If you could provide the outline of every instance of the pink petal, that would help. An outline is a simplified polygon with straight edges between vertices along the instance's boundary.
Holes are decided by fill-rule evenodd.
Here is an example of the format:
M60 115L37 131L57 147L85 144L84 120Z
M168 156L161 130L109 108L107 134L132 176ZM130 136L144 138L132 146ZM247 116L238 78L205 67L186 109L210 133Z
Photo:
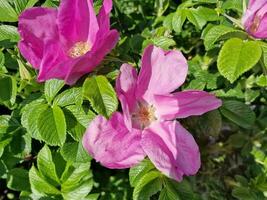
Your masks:
M101 62L104 58L115 46L118 40L119 36L118 32L116 30L112 30L108 32L107 32L104 38L103 38L95 43L98 44L94 46L93 49L83 56L80 57L75 60L77 61L75 65L71 67L68 67L68 71L65 78L65 82L70 85L74 84L80 77L94 70Z
M58 14L58 22L59 32L61 36L61 39L66 48L70 48L74 43L79 42L87 42L92 45L94 44L98 30L99 29L96 16L94 11L93 4L91 0L62 0L59 7Z
M110 30L110 18L109 16L112 9L112 0L104 0L101 8L97 17L97 19L99 26L99 30L98 37L102 37L102 35L106 32Z
M45 46L44 47L44 56L41 63L38 77L38 81L41 82L48 80L53 78L64 79L69 68L73 66L75 61L67 57L63 51L59 42L54 40L50 40L52 41L47 41Z
M111 168L116 168L118 169L123 168L127 168L131 167L135 165L144 159L144 153L140 145L141 136L141 132L136 130L133 132L129 132L124 123L123 117L119 112L114 113L110 120L106 120L103 116L97 116L91 123L86 132L83 138L83 145L88 152L92 156L99 162L106 167Z
M185 58L180 51L176 50L169 51L165 51L162 49L151 45L146 48L143 55L142 60L142 65L138 80L137 96L142 97L149 102L155 94L167 94L173 91L183 84L185 80L187 73L188 67L187 62Z
M201 115L209 111L216 109L221 106L222 102L213 95L203 91L195 91L191 90L193 91L183 91L168 95L156 95L155 98L155 102L154 102L157 112L158 115L162 118L166 120L168 120L178 118L185 118L189 116L196 115Z
M130 131L132 126L130 113L134 110L136 103L135 91L136 89L137 74L136 70L131 65L127 64L123 64L120 69L120 73L116 81L116 92L119 99L121 103L122 108L124 117L125 119L125 123Z
M46 40L52 40L50 39L58 40L58 33L56 24L57 10L50 8L38 8L31 8L24 11L19 17L18 30L21 37L21 40L18 45L21 53L25 58L34 68L38 69L40 65L43 55L44 44Z
M166 121L164 122L156 123L152 124L149 128L145 129L142 135L142 148L158 170L159 170L165 175L178 181L182 180L183 175L192 175L196 174L199 169L201 164L200 159L200 155L198 146L195 141L191 134L185 129L177 122L173 121Z

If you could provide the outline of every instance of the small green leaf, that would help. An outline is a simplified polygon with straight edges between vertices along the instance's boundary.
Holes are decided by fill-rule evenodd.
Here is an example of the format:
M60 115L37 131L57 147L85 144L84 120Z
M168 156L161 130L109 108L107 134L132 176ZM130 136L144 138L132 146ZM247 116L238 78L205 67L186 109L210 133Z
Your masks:
M15 26L7 25L0 25L0 41L6 40L10 40L10 42L18 42L20 37L19 36L17 29Z
M113 112L117 110L118 102L115 91L114 90L112 86L104 76L96 76L86 79L86 80L83 86L83 91L84 97L86 97L90 102L94 110L98 113L106 117L109 117Z
M83 98L82 93L82 89L80 88L73 88L66 90L55 97L53 104L58 106L63 107L70 105L75 104L81 105L82 103Z
M221 113L227 118L234 122L240 126L244 128L251 128L255 121L255 114L248 105L245 104L239 101L229 100L223 102L223 106L220 109Z
M7 184L8 188L9 188L16 191L30 191L30 186L28 172L27 170L19 168L14 168L8 172L7 179Z
M17 87L15 78L10 76L3 76L1 77L0 78L0 101L5 102L9 101L13 104L15 102L17 91Z
M45 86L44 93L45 91L45 96L49 104L50 103L51 103L54 98L56 95L64 85L64 81L62 80L55 79L51 79L51 80L46 81Z
M1 0L0 3L0 21L5 22L16 22L18 18L18 16L16 12L12 7L9 2L10 1L5 0Z
M182 30L183 25L186 19L186 11L183 9L178 9L174 14L172 18L172 26L174 31L178 33L180 33Z
M153 170L151 171L150 171L143 176L141 178L137 183L134 189L133 194L133 200L149 200L151 196L155 194L161 190L162 188L161 172Z
M83 147L82 143L80 142L74 142L72 143L65 143L61 149L61 154L66 161L68 161L76 163L88 163L91 159L91 158L88 153L87 153Z
M261 76L257 77L256 84L262 87L266 87L267 85L267 75L259 75Z
M215 43L221 40L236 36L239 36L243 38L246 37L246 34L243 32L227 26L221 25L216 25L218 26L214 26L208 30L204 37L204 42L205 48L207 51L210 50L215 47Z
M29 176L31 187L32 192L35 193L43 194L43 195L47 194L56 195L60 195L60 191L55 187L49 183L45 180L43 178L36 168L33 166L32 166L29 172Z
M58 182L59 184L59 179L56 172L56 168L54 163L53 162L52 155L50 150L48 146L46 145L44 145L44 146L40 151L38 154L37 159L37 165L39 170L43 177L45 177L48 181L49 182L53 184L53 185L57 185Z
M154 167L150 160L146 159L144 160L139 164L131 168L129 172L129 177L131 186L136 186L138 182L145 174L153 169L154 169Z
M226 78L232 83L241 75L252 68L259 60L263 51L261 49L257 42L253 41L251 41L245 42L240 39L236 38L232 38L227 41L222 48L219 54L218 61L218 69L221 75L222 75Z
M37 121L37 124L39 132L42 138L47 144L52 145L57 145L61 146L64 144L66 137L66 126L65 117L63 111L57 106L52 106L54 107L49 107L44 111L41 113Z

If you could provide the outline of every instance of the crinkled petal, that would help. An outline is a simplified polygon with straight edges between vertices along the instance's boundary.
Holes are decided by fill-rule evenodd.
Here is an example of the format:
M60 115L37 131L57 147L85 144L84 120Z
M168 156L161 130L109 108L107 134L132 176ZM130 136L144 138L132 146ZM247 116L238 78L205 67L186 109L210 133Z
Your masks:
M180 51L177 50L165 51L160 48L151 45L146 48L143 55L142 60L142 64L140 73L138 79L137 87L137 91L136 95L139 97L143 97L148 103L154 95L157 94L167 94L173 91L183 84L185 80L187 73L188 67L187 62L185 58Z
M167 176L181 182L183 175L192 175L196 174L199 169L201 164L200 159L200 155L198 146L195 141L191 134L185 129L177 122L173 121L167 121L161 122L153 123L149 128L145 129L142 135L142 140L141 144L144 151L153 163L157 169Z
M189 91L183 91L168 95L155 95L154 100L155 100L154 104L156 108L157 113L162 119L169 120L177 118L185 118L189 116L197 115L201 115L209 111L216 109L221 106L222 103L220 99L216 98L215 95L209 93L204 91L200 91L193 90Z
M92 45L95 43L96 35L99 29L96 16L94 11L93 4L91 0L62 0L59 7L58 12L58 23L59 31L61 38L61 42L64 44L65 48L70 48L74 43L81 42L87 42Z
M75 63L76 63L74 67L70 67L65 78L65 82L70 85L72 85L80 78L84 75L88 73L93 71L97 65L99 65L104 58L115 46L118 40L119 36L118 32L116 30L112 30L106 34L105 38L104 38L96 43L98 44L94 46L93 49L83 56L79 57Z
M144 159L144 155L145 156L140 144L141 138L141 132L136 130L133 132L129 132L124 123L123 116L117 112L108 120L101 116L97 116L90 124L83 138L83 145L88 152L92 156L99 162L104 166L110 168L115 168L119 169L132 167Z
M38 7L40 8L31 8L26 10L21 14L19 18L18 29L21 39L18 46L21 53L25 58L33 67L38 69L40 65L43 55L44 43L48 40L58 40L58 32L56 24L57 10L52 8L44 8Z

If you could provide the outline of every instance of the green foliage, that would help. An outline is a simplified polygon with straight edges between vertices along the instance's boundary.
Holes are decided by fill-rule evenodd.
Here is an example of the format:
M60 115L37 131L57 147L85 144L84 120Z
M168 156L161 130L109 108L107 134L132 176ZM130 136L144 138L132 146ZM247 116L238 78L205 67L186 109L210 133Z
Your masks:
M23 58L18 49L17 43L20 39L17 28L19 15L26 9L35 6L58 7L60 0L0 0L0 156L0 199L42 200L46 199L53 200L127 200L132 199L141 200L238 200L263 200L267 198L267 90L267 41L253 38L242 28L240 20L243 14L243 5L248 1L232 0L135 0L113 0L113 9L111 15L111 26L120 32L120 39L117 45L98 67L95 71L82 78L73 86L64 85L64 81L54 79L41 83L36 81L38 72ZM153 44L166 50L179 49L188 60L189 69L187 78L181 90L192 89L205 90L221 98L224 103L221 108L200 116L194 116L179 120L194 137L199 146L202 163L201 169L195 176L185 177L180 183L168 178L153 166L148 157L129 170L113 170L102 167L99 163L95 162L82 145L82 139L87 127L98 113L108 118L116 111L121 110L115 90L115 81L122 63L130 63L135 67L140 66L140 59L144 48L149 44ZM102 4L103 0L94 0L94 7L97 14Z

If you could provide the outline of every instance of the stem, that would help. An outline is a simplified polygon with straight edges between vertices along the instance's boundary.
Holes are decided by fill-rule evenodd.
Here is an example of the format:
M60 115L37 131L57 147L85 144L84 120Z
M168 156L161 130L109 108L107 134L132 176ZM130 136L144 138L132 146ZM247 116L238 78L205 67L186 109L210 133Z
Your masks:
M261 58L260 60L260 64L262 68L264 75L266 75L267 77L267 70L263 61L262 60Z
M222 15L235 24L242 29L243 29L243 27L239 20L236 19L224 13L223 15L222 13Z
M245 13L247 9L246 0L243 0L243 15Z

